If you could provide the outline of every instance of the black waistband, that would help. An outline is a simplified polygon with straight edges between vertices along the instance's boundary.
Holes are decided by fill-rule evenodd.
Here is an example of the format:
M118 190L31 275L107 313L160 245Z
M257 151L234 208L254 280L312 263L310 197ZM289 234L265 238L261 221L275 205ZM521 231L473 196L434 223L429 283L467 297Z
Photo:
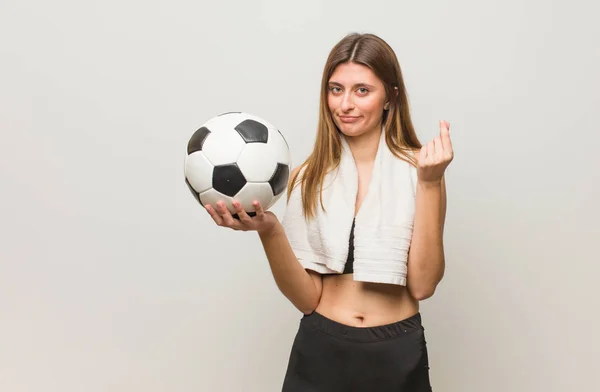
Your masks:
M317 329L329 334L343 339L366 342L381 340L398 337L419 329L423 329L421 322L421 315L419 312L412 316L394 323L370 327L356 327L343 324L330 319L315 311L308 315L304 315L301 322L303 326L315 330Z

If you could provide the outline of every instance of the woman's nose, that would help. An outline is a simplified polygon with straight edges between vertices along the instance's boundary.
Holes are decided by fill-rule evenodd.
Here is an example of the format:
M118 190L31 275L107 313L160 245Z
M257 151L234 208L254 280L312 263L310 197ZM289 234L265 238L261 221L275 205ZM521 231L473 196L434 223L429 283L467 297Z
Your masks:
M344 111L348 111L354 108L354 104L352 98L350 94L345 94L342 99L341 106L342 110Z

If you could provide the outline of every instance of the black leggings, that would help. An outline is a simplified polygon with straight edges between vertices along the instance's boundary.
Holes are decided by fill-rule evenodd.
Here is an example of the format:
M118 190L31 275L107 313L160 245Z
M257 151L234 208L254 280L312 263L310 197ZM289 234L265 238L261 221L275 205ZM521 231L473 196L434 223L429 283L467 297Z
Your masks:
M429 378L429 365L425 338L420 313L392 324L372 327L352 327L334 321L316 312L302 317L299 329L293 343L283 386L282 392L419 392L432 391Z

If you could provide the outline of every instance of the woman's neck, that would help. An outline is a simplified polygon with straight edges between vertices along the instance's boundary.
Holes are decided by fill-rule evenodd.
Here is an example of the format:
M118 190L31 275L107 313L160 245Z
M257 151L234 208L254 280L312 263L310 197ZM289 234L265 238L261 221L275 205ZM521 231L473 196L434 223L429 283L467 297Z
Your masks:
M376 156L382 131L380 127L372 131L371 131L359 136L347 137L346 138L354 159L357 164L370 163L374 161Z

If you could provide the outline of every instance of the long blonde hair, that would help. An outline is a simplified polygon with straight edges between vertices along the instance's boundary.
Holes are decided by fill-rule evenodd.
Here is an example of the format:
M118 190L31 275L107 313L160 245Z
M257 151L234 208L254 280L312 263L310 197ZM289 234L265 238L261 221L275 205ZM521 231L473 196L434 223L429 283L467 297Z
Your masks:
M317 193L321 195L322 187L325 175L339 165L341 154L341 146L340 133L333 121L328 105L328 81L338 65L350 62L367 66L383 82L390 105L388 110L384 110L382 121L385 131L386 144L395 156L416 166L416 160L411 151L422 147L416 135L411 119L407 95L400 66L394 51L385 41L376 35L352 33L346 36L332 48L325 65L322 77L317 135L312 152L292 176L287 188L287 197L288 201L294 187L300 181L303 212L306 219L314 217L317 206ZM320 199L321 208L324 208L322 195ZM303 168L303 176L298 177Z

